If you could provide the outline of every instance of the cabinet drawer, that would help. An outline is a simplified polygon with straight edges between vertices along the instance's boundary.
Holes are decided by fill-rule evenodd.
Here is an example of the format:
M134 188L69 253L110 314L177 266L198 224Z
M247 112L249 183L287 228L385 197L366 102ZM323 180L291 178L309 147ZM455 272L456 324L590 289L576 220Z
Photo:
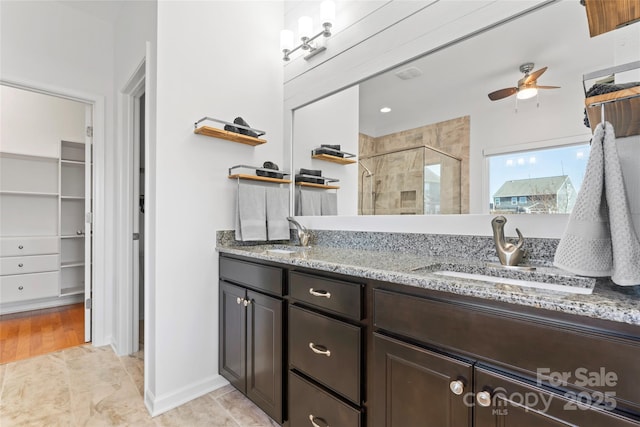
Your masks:
M289 313L289 356L291 365L301 371L354 402L360 405L361 353L361 328L326 317L294 306L290 306Z
M289 372L289 394L290 398L289 403L289 423L290 427L308 427L312 426L312 421L319 425L324 426L359 427L361 420L360 412L327 393L294 373Z
M290 272L290 295L295 299L325 310L342 315L356 320L360 320L362 311L362 289L363 285L359 284L335 280L297 272Z
M5 303L58 296L59 292L59 272L48 272L46 273L38 273L8 276L4 276L0 277L0 303Z
M220 257L219 268L219 273L220 277L230 282L243 285L258 290L281 296L283 293L283 269L253 263L229 258Z
M8 257L0 259L0 275L9 275L40 272L55 271L59 270L59 255L38 255L36 256Z
M16 238L4 238L0 239L0 256L4 257L9 256L38 255L45 254L54 254L59 253L59 237L18 237Z
M487 360L502 361L507 368L527 371L530 377L545 383L551 382L550 374L568 373L567 386L580 390L589 388L585 378L585 373L599 373L603 370L617 374L615 392L619 407L630 405L640 409L640 387L636 384L640 374L640 341L594 332L571 325L546 322L511 312L495 311L475 306L450 303L376 289L374 293L374 326L423 342ZM608 391L600 388L596 391Z

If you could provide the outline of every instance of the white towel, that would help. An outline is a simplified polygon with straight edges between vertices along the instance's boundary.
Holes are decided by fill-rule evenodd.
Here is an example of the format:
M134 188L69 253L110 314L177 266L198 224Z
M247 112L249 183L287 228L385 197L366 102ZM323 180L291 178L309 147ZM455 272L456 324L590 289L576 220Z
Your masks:
M296 215L307 216L317 216L321 215L322 197L320 190L316 190L306 189L302 187L298 187L299 189L296 202Z
M582 185L565 231L556 251L554 262L555 266L580 275L599 277L610 276L617 285L629 286L640 284L640 243L632 223L624 186L621 169L617 152L613 127L607 122L604 128L601 123L596 128L591 145L591 151Z
M328 215L337 215L337 193L333 192L329 192L325 191L321 196L321 215L325 216Z
M289 187L271 187L266 189L267 235L269 240L290 240L289 223L287 219L289 215Z
M238 187L237 202L237 209L235 235L236 240L243 241L267 241L266 212L266 204L265 187L239 183Z

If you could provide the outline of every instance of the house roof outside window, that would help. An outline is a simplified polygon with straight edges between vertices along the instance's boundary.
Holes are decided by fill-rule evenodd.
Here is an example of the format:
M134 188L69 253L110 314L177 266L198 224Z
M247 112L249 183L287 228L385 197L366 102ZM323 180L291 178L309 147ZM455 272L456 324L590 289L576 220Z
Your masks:
M571 180L568 175L559 176L506 181L493 196L495 198L512 197L550 195L556 195L567 181L572 186Z

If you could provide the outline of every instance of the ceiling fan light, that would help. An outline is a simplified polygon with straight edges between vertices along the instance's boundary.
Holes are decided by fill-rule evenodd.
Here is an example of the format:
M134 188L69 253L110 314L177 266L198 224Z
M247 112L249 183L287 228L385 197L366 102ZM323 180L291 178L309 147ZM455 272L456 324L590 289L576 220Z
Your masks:
M517 98L521 100L528 99L533 97L537 95L537 88L524 88L526 89L518 90L517 94Z

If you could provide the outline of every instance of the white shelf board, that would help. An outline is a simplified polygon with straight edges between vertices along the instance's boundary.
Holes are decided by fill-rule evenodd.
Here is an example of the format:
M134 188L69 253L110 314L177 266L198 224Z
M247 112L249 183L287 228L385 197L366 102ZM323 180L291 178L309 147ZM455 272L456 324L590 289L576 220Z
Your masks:
M66 200L83 200L86 198L83 196L61 196L61 199Z
M76 261L74 262L69 262L61 263L61 268L69 268L78 267L82 267L86 264L82 261Z
M31 196L48 197L58 197L59 193L40 192L18 191L4 190L0 190L0 194L15 195Z
M60 236L62 240L63 239L78 239L83 238L86 236L83 234L81 235L64 235Z
M60 162L64 165L69 165L84 166L86 162L82 161L72 160L61 159Z
M84 285L82 284L77 285L73 286L68 286L64 284L63 285L60 292L60 296L66 296L70 295L83 294L84 292Z

